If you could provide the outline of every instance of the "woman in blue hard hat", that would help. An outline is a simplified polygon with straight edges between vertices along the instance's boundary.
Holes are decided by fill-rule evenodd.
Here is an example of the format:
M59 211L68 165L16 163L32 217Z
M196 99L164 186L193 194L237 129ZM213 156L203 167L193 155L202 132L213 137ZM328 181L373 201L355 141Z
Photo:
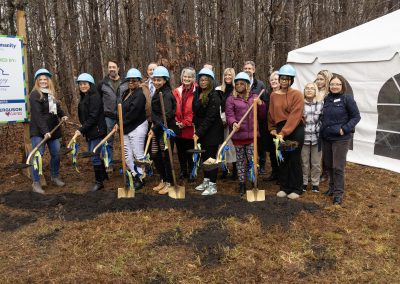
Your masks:
M220 114L221 100L221 96L213 89L214 81L214 72L207 68L202 68L198 74L198 82L199 88L193 101L193 108L194 116L193 121L195 125L195 131L193 138L198 140L205 152L202 156L203 162L209 158L216 158L218 147L223 141L223 125ZM218 171L218 168L211 171L204 171L204 178L203 183L196 187L196 190L203 191L201 195L212 195L218 192L216 183Z
M92 152L95 147L107 134L107 127L106 125L102 100L95 87L95 82L92 76L87 73L83 73L78 76L77 80L78 86L79 84L80 99L78 106L78 114L80 122L82 126L74 133L85 137L88 144L88 151ZM107 177L104 164L99 155L100 147L95 156L92 157L92 164L94 168L95 178L95 183L91 190L92 191L96 191L104 188L103 182Z
M177 133L177 127L175 119L176 106L176 102L172 92L169 80L170 79L169 72L164 66L157 66L153 72L153 84L156 89L151 101L152 115L152 121L153 125L149 133L155 135L156 149L155 154L152 150L152 159L158 172L159 172L161 179L160 183L156 187L152 188L160 194L167 194L172 187L172 173L167 146L163 135L166 128L170 129ZM167 125L164 125L160 98L162 94L164 103ZM174 140L172 136L169 137L171 146L172 148L174 144Z
M51 78L52 74L46 69L38 69L34 76L35 84L29 97L31 118L30 123L30 135L32 147L36 147L44 137L50 138L46 143L49 149L51 157L50 163L51 179L54 184L60 187L64 186L65 184L59 177L60 160L59 155L60 146L61 130L59 127L51 136L50 131L59 123L60 119L67 120L68 118L61 109L59 101L55 97L55 90L53 82ZM40 184L39 169L32 168L32 176L33 182L32 187L34 192L43 194L45 193ZM40 155L44 155L45 145L39 148Z
M125 161L132 174L135 178L134 185L135 190L138 190L142 188L144 184L144 180L139 177L144 173L141 167L136 167L134 161L136 159L140 160L145 158L144 153L144 146L148 127L148 123L146 119L146 99L142 87L140 87L142 78L141 72L138 69L132 68L128 70L124 83L121 84L120 89L124 89L124 90L121 96L122 106L123 126L124 134L124 141Z
M278 197L287 197L291 199L297 199L302 193L303 178L302 173L301 152L304 141L304 125L302 121L304 109L304 100L301 91L289 87L293 84L296 73L294 68L290 65L286 64L279 69L279 79L280 89L271 93L268 117L268 127L271 134L277 138L298 143L297 147L293 146L292 149L282 148L283 159L280 163L279 174L280 190L277 194Z
M229 96L226 102L225 110L227 122L230 128L237 130L232 137L232 139L236 152L237 168L239 180L239 193L241 197L246 193L245 180L245 173L246 171L245 164L246 160L248 166L253 158L253 141L254 135L253 112L251 112L243 121L240 125L238 123L249 108L253 108L253 102L256 101L258 105L258 118L265 121L266 117L266 110L264 102L257 98L257 93L250 93L250 78L248 74L244 72L240 72L236 76L234 80L235 87L232 96ZM256 165L252 169L257 170ZM257 134L259 137L259 133L257 130ZM259 163L255 160L255 164Z

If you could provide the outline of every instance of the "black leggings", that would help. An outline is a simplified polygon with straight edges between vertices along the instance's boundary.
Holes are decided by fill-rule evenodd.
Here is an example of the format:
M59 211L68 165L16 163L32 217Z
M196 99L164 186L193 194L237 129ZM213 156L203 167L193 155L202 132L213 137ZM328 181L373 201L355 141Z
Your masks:
M161 179L165 182L172 183L172 172L169 155L168 150L168 149L164 150L164 144L163 137L162 133L160 134L156 134L156 136L154 140L153 141L152 146L151 157L154 163L156 168L160 175ZM171 137L170 139L171 149L173 149L174 145L174 139Z

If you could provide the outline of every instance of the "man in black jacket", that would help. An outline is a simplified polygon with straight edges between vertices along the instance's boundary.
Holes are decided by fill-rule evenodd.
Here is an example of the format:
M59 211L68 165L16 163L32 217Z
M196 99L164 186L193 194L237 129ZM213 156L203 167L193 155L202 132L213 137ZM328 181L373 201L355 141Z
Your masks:
M115 60L109 59L107 65L108 73L105 77L99 84L97 88L100 95L101 95L104 107L104 113L105 119L107 126L107 133L109 133L113 128L116 122L117 104L117 91L121 83L121 79L119 73L119 68L118 64ZM113 159L113 142L114 138L112 136L107 142L111 148L111 162ZM112 172L112 161L107 169L107 172Z
M263 81L255 79L255 63L252 61L245 61L243 67L243 71L249 75L251 83L251 92L259 95L262 90L266 90L265 91L261 98L265 103L265 105L268 105L268 97L265 83ZM262 121L258 120L260 136L258 139L258 144L259 166L259 174L265 174L266 153L267 141L267 121ZM268 108L267 111L268 113Z

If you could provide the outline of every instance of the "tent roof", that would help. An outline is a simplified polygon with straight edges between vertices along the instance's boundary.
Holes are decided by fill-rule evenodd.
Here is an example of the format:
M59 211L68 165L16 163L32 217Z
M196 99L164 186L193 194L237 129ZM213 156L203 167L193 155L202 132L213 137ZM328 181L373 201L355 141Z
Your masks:
M400 10L391 13L361 25L312 44L289 52L287 61L295 63L312 63L317 59L321 63L357 62L390 60L396 53L400 53Z

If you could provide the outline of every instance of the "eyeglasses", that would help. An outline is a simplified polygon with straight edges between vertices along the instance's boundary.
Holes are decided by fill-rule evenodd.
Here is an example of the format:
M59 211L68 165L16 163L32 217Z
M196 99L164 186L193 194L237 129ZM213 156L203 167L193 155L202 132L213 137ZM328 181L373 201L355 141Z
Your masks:
M140 81L137 79L131 78L130 77L129 82L134 82L135 83Z
M330 87L337 86L342 86L342 84L340 83L330 83L329 85Z
M317 90L313 87L306 87L305 89L306 91L309 90Z
M291 78L284 77L280 77L279 80L284 81L289 81L290 79Z

